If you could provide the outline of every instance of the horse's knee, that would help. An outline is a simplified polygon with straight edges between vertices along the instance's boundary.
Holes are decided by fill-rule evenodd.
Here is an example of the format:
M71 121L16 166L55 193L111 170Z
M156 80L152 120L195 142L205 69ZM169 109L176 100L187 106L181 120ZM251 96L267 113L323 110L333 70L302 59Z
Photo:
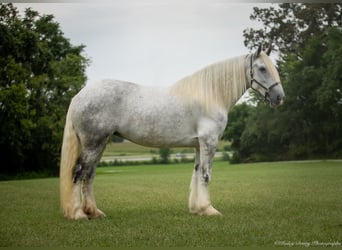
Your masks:
M206 174L203 174L203 179L205 183L209 183L210 177L208 173L204 173Z
M212 171L211 172L212 167L211 164L206 164L201 166L201 177L204 183L208 184L209 183L211 179L211 175Z

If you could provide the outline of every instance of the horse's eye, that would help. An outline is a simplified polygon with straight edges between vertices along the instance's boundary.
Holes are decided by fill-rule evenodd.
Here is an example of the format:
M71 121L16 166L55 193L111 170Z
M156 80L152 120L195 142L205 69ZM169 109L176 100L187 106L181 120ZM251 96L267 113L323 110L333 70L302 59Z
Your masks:
M263 66L262 66L258 69L263 73L267 72L266 71L266 68Z

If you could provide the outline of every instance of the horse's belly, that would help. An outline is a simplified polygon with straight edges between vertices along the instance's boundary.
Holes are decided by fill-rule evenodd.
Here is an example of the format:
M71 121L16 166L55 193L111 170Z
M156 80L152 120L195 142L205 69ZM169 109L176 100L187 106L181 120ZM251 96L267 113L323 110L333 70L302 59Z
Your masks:
M120 128L118 128L117 133L123 137L138 144L146 146L159 147L194 147L198 145L197 134L197 125L192 116L188 114L180 113L175 113L169 110L164 110L164 112L154 113L138 112L121 122Z
M168 126L163 125L159 124L146 124L142 121L138 122L140 123L132 124L132 123L124 128L118 130L117 133L124 138L141 145L153 147L197 147L198 143L197 137L195 132L188 128L183 127L179 127L175 124L169 123Z
M119 124L120 124L116 131L120 135L125 138L141 145L157 147L197 146L197 125L199 115L195 108L184 105L178 97L172 96L165 90L153 91L146 89L140 89L129 95L122 106Z

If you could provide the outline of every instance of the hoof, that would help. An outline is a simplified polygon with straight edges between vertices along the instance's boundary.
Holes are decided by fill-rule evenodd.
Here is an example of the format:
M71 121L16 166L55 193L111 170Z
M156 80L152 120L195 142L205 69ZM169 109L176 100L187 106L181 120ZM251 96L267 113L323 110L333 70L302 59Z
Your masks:
M101 218L106 217L105 212L104 214L101 210L97 209L96 210L96 211L88 216L88 217L93 219L97 218Z
M90 220L91 219L92 219L104 217L106 216L103 212L95 207L96 208L84 208L84 212Z
M210 205L210 206L200 212L199 211L199 215L212 216L222 216L222 214L220 212Z
M72 213L67 213L66 212L65 217L72 220L77 220L88 219L88 216L84 213L82 209L77 209L76 211L71 214Z

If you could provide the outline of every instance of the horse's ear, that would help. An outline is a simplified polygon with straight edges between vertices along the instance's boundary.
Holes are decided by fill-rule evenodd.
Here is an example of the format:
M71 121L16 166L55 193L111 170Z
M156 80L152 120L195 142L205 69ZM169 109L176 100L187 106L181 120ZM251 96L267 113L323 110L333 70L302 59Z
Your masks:
M272 48L272 45L270 45L266 51L266 54L269 56L271 52Z
M255 52L254 57L257 58L260 54L262 50L262 45L261 43L258 47L257 51Z

